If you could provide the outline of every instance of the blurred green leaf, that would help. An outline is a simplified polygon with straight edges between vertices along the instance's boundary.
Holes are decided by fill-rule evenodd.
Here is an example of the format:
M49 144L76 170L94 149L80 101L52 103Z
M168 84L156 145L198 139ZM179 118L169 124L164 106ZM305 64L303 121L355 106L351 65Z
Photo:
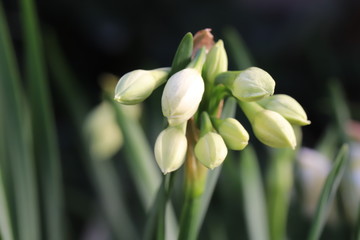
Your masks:
M109 225L116 239L137 239L138 237L127 206L124 197L121 181L116 170L115 163L108 159L97 159L96 156L91 155L91 151L88 149L87 138L82 131L86 113L89 109L89 105L76 82L76 78L69 67L62 52L54 32L48 30L46 36L46 43L50 69L55 81L56 86L63 100L65 106L68 110L75 126L75 130L79 139L79 147L81 150L82 156L86 161L84 162L96 191L106 218Z
M354 234L354 240L360 240L360 208L358 208L357 219L356 225L354 229L355 229Z
M68 107L69 114L72 116L72 119L77 127L81 127L83 121L87 113L90 109L90 105L86 95L86 92L81 90L83 86L80 86L77 78L74 74L72 70L69 66L66 58L63 53L63 51L58 40L57 36L53 30L48 28L45 32L45 37L44 37L46 49L46 59L47 59L51 75L53 78L55 87L60 94L61 99L65 106Z
M59 240L64 239L65 230L64 223L64 209L60 159L54 120L51 103L50 91L48 86L45 62L43 54L42 44L42 40L35 8L33 0L21 0L20 2L23 28L24 32L26 79L28 83L30 99L30 106L31 104L35 156L38 162L38 166L40 175L42 190L42 200L44 204L45 218L44 222L45 226L46 239L50 239Z
M170 76L179 71L183 69L190 63L193 49L193 36L191 33L187 33L183 38L180 43L177 50L172 63L170 75L169 73L169 77Z
M347 144L344 144L338 153L332 169L327 178L322 191L320 198L319 198L317 207L313 222L312 223L308 238L310 240L315 240L319 239L327 218L329 209L329 206L333 200L345 170L349 158L348 155L349 148Z
M109 159L105 160L100 160L96 159L92 156L89 156L90 160L89 164L91 165L90 169L92 178L97 192L107 219L109 224L117 239L138 239L139 237L136 231L128 210L128 207L125 202L123 196L124 196L124 192L121 185L121 182L116 171L116 167L114 163Z
M156 164L153 153L146 139L146 137L140 125L136 120L128 118L126 112L122 108L115 105L117 103L108 97L108 101L111 103L116 114L117 121L122 131L124 138L124 147L127 157L130 170L141 200L145 209L149 209L155 197L156 193L161 181L160 172Z
M10 168L12 188L8 191L14 196L14 207L17 209L10 215L14 215L15 221L14 237L19 239L36 240L41 239L40 234L40 227L37 191L35 176L35 169L33 161L31 148L32 142L30 137L28 112L23 90L20 83L20 76L15 58L14 50L10 38L5 17L2 6L0 1L0 94L1 114L4 133L7 162Z
M8 189L6 189L7 185L6 186L4 172L8 171L6 160L6 156L5 152L6 150L5 146L4 131L4 125L3 120L4 119L0 118L0 214L0 238L6 240L14 240L12 223L10 215L11 210L8 203L9 198L8 194ZM0 116L3 112L0 108ZM0 107L2 107L1 103Z
M240 180L242 187L244 202L244 207L247 226L249 235L249 239L256 240L265 240L269 239L269 234L267 218L267 212L264 188L262 181L261 173L257 161L256 153L251 145L248 145L242 152L240 160L239 170L240 170Z
M231 27L228 27L224 29L223 37L224 35L225 48L229 54L229 55L233 60L237 69L242 70L247 68L253 66L255 62L250 53L246 45L241 36L236 29Z
M291 149L272 149L272 154L269 160L270 164L267 174L267 202L268 200L267 208L268 212L269 224L270 239L275 240L282 239L286 239L286 231L287 219L290 201L290 197L291 191L293 184L293 162L295 151Z
M350 112L344 95L344 91L341 85L339 80L335 79L331 79L328 84L330 95L330 99L333 110L332 114L331 114L335 119L335 121L337 129L337 134L341 137L341 141L343 142L347 142L348 141L348 137L346 129L347 124L349 123L350 117Z

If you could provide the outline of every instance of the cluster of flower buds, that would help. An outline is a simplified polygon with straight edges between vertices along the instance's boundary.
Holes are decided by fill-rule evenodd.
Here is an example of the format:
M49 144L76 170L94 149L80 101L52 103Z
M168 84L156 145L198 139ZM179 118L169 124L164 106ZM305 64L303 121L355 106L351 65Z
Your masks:
M296 145L296 138L292 125L306 125L310 123L307 119L306 113L298 102L289 96L280 94L274 96L275 80L265 71L256 67L251 67L242 71L228 71L228 60L222 39L215 44L208 28L193 37L191 33L186 34L180 44L176 53L171 67L152 70L136 70L128 73L121 77L115 89L115 99L123 104L135 104L144 101L160 85L165 84L161 102L163 115L167 118L168 127L160 133L155 144L155 155L157 163L164 174L178 169L184 163L187 151L192 147L197 160L208 168L212 169L218 166L225 160L228 150L242 150L247 146L249 139L249 134L238 120L234 118L220 119L219 114L224 98L231 97L236 98L241 108L251 123L255 136L266 145L278 148L289 147L294 149ZM196 138L194 144L189 144L187 137L187 125L189 120L193 120L200 133Z

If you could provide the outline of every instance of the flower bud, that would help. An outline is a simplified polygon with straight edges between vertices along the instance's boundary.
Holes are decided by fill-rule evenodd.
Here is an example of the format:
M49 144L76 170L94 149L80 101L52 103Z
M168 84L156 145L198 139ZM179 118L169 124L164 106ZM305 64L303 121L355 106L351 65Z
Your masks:
M225 159L228 151L224 141L220 135L216 133L213 132L209 132L200 138L195 147L195 155L200 162L205 166L208 168L212 169L220 165Z
M228 148L232 150L242 150L247 146L249 139L249 134L241 124L240 122L233 118L226 118L219 124L217 129L219 133L225 142Z
M290 123L302 126L310 124L310 122L307 118L307 116L304 110L300 104L293 98L287 95L283 94L277 94L263 99L258 102L263 108L277 112L290 122Z
M298 153L296 158L297 162L298 170L298 175L300 182L300 186L302 190L302 200L304 212L307 217L311 217L315 214L318 201L325 183L327 177L331 169L331 162L326 156L319 152L315 150L307 148L301 148Z
M84 124L84 133L88 142L89 146L89 150L93 158L97 160L106 160L111 158L121 148L123 141L123 136L118 124L117 125L115 114L111 106L108 102L103 102L89 113Z
M210 52L207 55L205 63L203 67L203 74L204 78L208 83L213 84L214 81L216 76L220 73L227 71L228 66L228 62L227 55L225 50L224 45L222 40L220 40L211 48Z
M241 72L236 78L233 83L231 90L234 96L242 101L257 101L265 97L274 94L275 82L271 76L265 71L259 68L255 67L251 67Z
M152 92L159 86L166 81L166 79L170 70L169 68L160 68L153 70L135 70L128 73L121 77L116 86L115 91L115 100L123 104L136 104L141 102L151 95Z
M183 132L179 129L175 127L169 127L162 131L159 135L156 141L154 150L157 163L164 174L174 171L181 167L184 162L187 149L187 140Z
M164 116L168 118L169 125L173 126L178 125L185 122L193 116L197 110L202 98L204 91L204 83L202 78L199 72L195 69L187 68L176 73L169 79L165 86L162 97L162 111Z
M252 121L252 125L255 136L263 143L271 147L278 148L282 148L289 147L295 150L296 144L296 137L293 129L289 122L283 117L279 113L272 111L268 110L264 110L256 113Z

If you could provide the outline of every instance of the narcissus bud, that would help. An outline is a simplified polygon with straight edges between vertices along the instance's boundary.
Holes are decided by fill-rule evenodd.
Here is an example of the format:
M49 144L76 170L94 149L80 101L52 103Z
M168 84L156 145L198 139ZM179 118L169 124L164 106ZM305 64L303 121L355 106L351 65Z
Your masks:
M265 71L259 68L255 67L251 67L241 71L230 71L219 74L216 78L216 84L223 84L228 87L231 91L234 97L242 101L248 102L253 101L257 101L267 96L273 95L275 87L275 82L271 76Z
M268 110L264 110L256 113L254 116L251 124L255 135L261 142L271 147L278 148L284 148L289 147L295 150L296 144L296 137L293 129L290 123L283 117L279 113L272 111Z
M228 151L224 141L220 135L216 133L212 132L208 132L208 133L201 137L197 143L195 147L195 155L200 162L205 166L208 168L212 169L219 166L225 159Z
M128 73L121 77L116 86L115 91L115 95L114 99L119 102L123 104L136 104L141 102L151 95L151 94L155 89L166 81L170 68L158 68L160 69L148 70L135 70Z
M193 116L197 110L202 98L204 91L204 83L202 78L200 74L197 70L191 68L187 68L176 73L169 79L165 86L162 97L162 111L164 116L168 118L169 125L173 126L178 125L185 122Z
M277 94L263 99L258 102L263 108L277 112L280 114L291 123L294 124L302 126L310 124L310 122L307 118L307 116L304 110L300 104L293 98L287 95L283 94Z
M217 128L217 129L219 133L222 137L226 144L229 149L234 150L242 150L247 146L249 139L249 134L241 124L240 122L233 118L227 118L223 120L221 120L221 121Z
M107 160L111 158L121 147L123 142L123 138L122 133L116 121L116 117L111 105L107 102L103 102L89 113L86 119L84 126L84 133L88 142L89 146L89 150L93 158L97 160Z
M205 79L209 84L213 84L214 81L216 76L220 73L227 71L228 66L228 62L227 55L225 50L224 45L222 40L219 40L211 49L207 55L204 66L203 67L203 75Z
M271 96L274 92L275 82L271 76L265 71L259 68L255 67L250 67L240 73L238 77L234 80L232 91L233 95L240 100L245 101L256 101L266 96Z
M160 133L156 141L154 150L157 163L161 170L165 174L174 171L181 167L184 162L187 149L187 140L182 130L178 128L174 127L168 127Z

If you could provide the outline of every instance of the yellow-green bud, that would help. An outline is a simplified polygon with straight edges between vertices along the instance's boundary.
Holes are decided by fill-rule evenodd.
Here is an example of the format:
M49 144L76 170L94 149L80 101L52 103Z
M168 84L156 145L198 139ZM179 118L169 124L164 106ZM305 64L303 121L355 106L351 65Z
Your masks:
M162 111L164 116L168 118L169 125L173 126L178 125L187 121L194 115L197 110L202 98L204 91L204 83L202 78L200 74L197 70L191 68L187 68L180 71L174 74L168 81L165 86L162 97Z
M154 150L157 163L161 170L165 174L174 171L181 167L184 162L187 149L187 140L182 130L175 127L168 127L160 133L156 141Z
M135 70L128 73L121 77L116 86L115 91L115 95L114 99L119 102L123 104L136 104L141 102L151 95L151 94L155 89L166 81L170 68L158 68L160 69L148 70Z
M258 101L264 97L272 95L274 92L275 86L275 82L271 76L265 71L259 68L255 67L251 67L241 72L236 78L233 83L231 90L235 97L242 101Z
M278 148L284 148L289 147L295 150L296 144L296 137L293 129L290 123L283 117L279 113L272 111L268 110L264 110L256 113L253 118L252 122L252 126L255 136L263 143L271 147Z
M217 129L219 133L222 137L226 144L229 149L234 150L242 150L247 146L249 139L249 134L241 124L240 122L233 118L226 118L219 124Z
M293 98L287 95L283 94L277 94L263 99L258 102L263 108L277 112L280 114L291 123L294 124L302 126L310 124L310 122L307 118L307 116L304 110L300 104Z
M203 67L203 74L204 78L208 83L212 84L214 81L216 76L220 73L227 71L228 66L228 62L227 55L225 50L224 45L222 40L219 40L211 49L207 55L205 63Z
M201 137L197 143L195 147L195 155L200 162L205 166L208 168L212 169L220 165L225 159L228 151L224 141L220 135L216 133L212 132L208 132L208 133Z
M115 114L110 104L106 102L102 102L102 103L89 113L86 119L84 126L84 133L88 142L89 146L89 150L93 158L97 160L107 160L111 158L121 148L123 141L123 137L119 126L116 122Z

